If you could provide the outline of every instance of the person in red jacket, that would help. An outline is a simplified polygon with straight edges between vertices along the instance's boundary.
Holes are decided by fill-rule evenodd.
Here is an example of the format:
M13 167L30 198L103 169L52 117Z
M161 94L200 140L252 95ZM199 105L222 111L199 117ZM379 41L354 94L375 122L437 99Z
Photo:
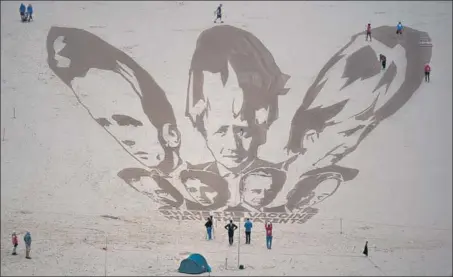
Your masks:
M12 255L17 255L16 251L18 244L18 240L17 236L15 232L12 233L12 238L13 250Z
M366 29L366 41L368 41L368 36L370 39L370 41L372 41L371 32L371 25L369 22Z
M425 82L429 82L430 80L430 74L431 68L429 64L426 64L424 68L425 76Z
M265 222L266 236L266 244L268 249L271 249L272 245L272 229L273 227L271 222L267 222L266 224Z

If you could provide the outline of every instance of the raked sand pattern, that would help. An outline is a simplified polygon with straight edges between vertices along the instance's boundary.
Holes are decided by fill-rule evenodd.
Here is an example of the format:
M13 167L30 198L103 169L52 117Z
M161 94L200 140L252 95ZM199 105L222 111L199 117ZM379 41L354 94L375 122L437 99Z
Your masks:
M136 29L131 21L121 28L110 18L103 21L94 16L97 9L114 9L120 18L133 13L127 3L94 2L90 3L37 2L35 22L21 24L3 10L13 10L15 2L2 4L2 151L2 198L2 274L104 274L175 275L179 260L191 252L203 253L213 267L213 275L254 275L435 274L451 274L451 175L446 166L451 165L450 140L451 85L447 72L451 69L451 41L436 36L451 36L451 31L434 29L436 14L445 21L440 28L451 25L451 12L442 12L445 3L417 4L411 8L416 15L426 5L424 25L406 19L403 35L398 35L391 19L373 11L377 4L315 2L281 3L283 24L272 12L273 2L233 3L225 5L225 24L209 24L209 17L203 20L172 22L167 26L148 30L142 25ZM293 35L275 37L261 24L277 24L280 29L295 8L304 14L312 10L323 24L338 25L327 16L334 10L340 14L349 9L373 14L372 42L366 41L364 28L355 28L367 23L339 17L348 27L339 35L287 28ZM246 265L246 270L237 272L237 249L228 248L222 226L230 218L237 222L250 217L255 225L254 246L244 246L239 263ZM418 121L416 137L426 137L422 147L414 146L403 151L382 136L404 137L406 124L398 123L409 105L417 105L412 113L431 114L437 124ZM143 2L136 5L153 13L153 24L170 21L169 13L202 15L201 11L213 5L202 2ZM31 264L9 255L9 235L14 230L20 233L30 230L34 239ZM262 225L266 220L276 224L275 247L269 255L259 251L264 246ZM90 23L66 22L57 15L66 8L88 16ZM205 242L202 222L211 214L216 221L215 241ZM427 109L420 95L428 99L444 96L443 106ZM17 176L23 158L11 158L22 151L27 157L27 173ZM423 68L428 62L433 68L432 82L425 84ZM434 145L423 129L439 127L434 136L440 142ZM365 240L373 246L370 257L360 257ZM381 166L396 157L402 157L398 169ZM42 108L54 123L43 123L36 112ZM33 132L39 147L33 146L22 132ZM387 57L387 67L382 69L378 58L381 53ZM253 6L264 8L261 17L254 18ZM435 174L435 181L427 183L422 168L429 174ZM31 95L36 86L43 87L39 99ZM19 35L34 42L17 46ZM391 217L398 202L406 203L401 211ZM290 24L307 24L308 14ZM79 126L76 137L68 130L68 125ZM420 175L405 181L398 175ZM406 117L406 122L417 122L417 116ZM429 198L423 191L439 190ZM33 121L25 121L24 113L33 117ZM373 186L384 187L373 195ZM360 201L357 196L379 201ZM66 169L58 171L55 162ZM14 111L13 119L5 110ZM338 45L336 49L325 44Z

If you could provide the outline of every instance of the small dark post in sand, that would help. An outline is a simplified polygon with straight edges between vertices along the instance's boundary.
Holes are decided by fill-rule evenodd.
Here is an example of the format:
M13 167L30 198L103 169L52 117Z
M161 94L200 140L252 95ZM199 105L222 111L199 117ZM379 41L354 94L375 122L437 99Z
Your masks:
M363 254L366 256L368 256L368 241L366 241L366 243L364 247Z

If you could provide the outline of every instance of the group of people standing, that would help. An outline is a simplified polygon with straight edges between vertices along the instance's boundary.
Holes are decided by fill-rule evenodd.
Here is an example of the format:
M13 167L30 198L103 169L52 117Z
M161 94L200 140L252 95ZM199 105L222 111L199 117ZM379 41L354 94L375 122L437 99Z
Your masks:
M229 220L231 221L223 227L227 230L229 245L232 246L234 241L234 233L236 229L239 229L237 225L233 223L233 220ZM272 249L272 242L273 234L272 236L273 226L271 222L266 222L264 225L266 233L266 245L268 249ZM251 233L253 226L253 224L248 217L244 223L246 244L251 244ZM209 216L205 224L207 235L208 240L212 240L213 222L213 216Z
M31 22L29 21L33 19L33 8L31 4L28 4L27 8L22 2L19 9L22 22Z
M431 68L429 64L426 64L424 67L425 78L425 82L429 82L430 78L430 74ZM368 23L366 29L366 40L367 42L369 37L371 43L372 40L371 31L371 25L372 24ZM383 70L387 69L386 68L386 56L382 54L379 55L379 60L381 64ZM400 22L399 21L396 27L396 34L400 36L402 35L403 27L402 23Z
M31 241L32 241L30 232L27 231L25 235L24 236L24 241L26 248L25 247L26 253L26 257L27 259L31 259L30 255L31 245ZM18 237L15 231L12 234L12 238L13 250L12 255L17 255L17 250L16 252L19 242Z

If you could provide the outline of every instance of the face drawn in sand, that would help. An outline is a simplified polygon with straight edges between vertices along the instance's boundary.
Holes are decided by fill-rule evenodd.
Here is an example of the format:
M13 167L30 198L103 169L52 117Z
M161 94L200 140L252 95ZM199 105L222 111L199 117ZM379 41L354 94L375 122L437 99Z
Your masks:
M266 47L252 34L238 28L223 25L211 28L201 33L197 41L197 45L192 57L191 66L189 73L190 78L188 88L186 110L186 115L205 139L208 148L218 164L232 172L238 172L241 168L241 164L246 163L256 158L258 147L266 142L266 133L268 128L278 117L278 101L279 97L286 94L289 90L285 85L290 76L281 72L272 55Z
M118 174L118 176L133 188L149 197L161 205L160 209L171 209L180 207L184 203L184 199L180 192L172 185L168 179L153 173L143 168L128 168L121 170Z
M206 171L192 170L188 169L181 172L179 176L182 183L190 198L186 198L186 205L188 210L215 210L220 209L225 206L229 197L228 184L226 180L214 173ZM213 179L217 181L212 182Z
M407 102L421 85L423 80L423 65L430 62L432 52L432 48L418 46L420 39L425 37L430 38L428 34L408 27L403 38L397 37L392 26L382 26L372 30L373 40L372 44L364 41L365 32L352 36L351 41L347 44L330 59L318 74L315 81L309 88L303 100L292 121L290 134L287 145L288 153L300 153L304 158L313 163L314 168L330 167L336 164L351 152L355 151L362 140L371 133L381 121L391 116ZM285 202L288 197L294 199L287 201L293 204L300 198L297 194L307 196L310 186L303 182L292 188L286 187L274 202ZM387 58L388 67L384 70L380 70L378 58L379 54L384 54ZM353 171L343 171L342 177L337 175L337 179L343 179L348 175L353 178Z
M173 110L164 92L147 72L130 57L93 34L80 29L52 27L47 40L49 66L74 92L77 98L95 120L144 167L140 170L132 168L122 170L118 175L134 188L150 196L166 208L208 211L296 212L325 200L335 192L341 183L355 178L359 170L336 165L348 154L356 150L361 141L383 120L392 115L405 104L420 86L423 79L423 65L430 61L432 48L419 46L419 40L429 35L407 27L404 36L397 37L392 26L373 28L373 43L365 42L365 33L356 34L321 70L307 92L291 90L285 86L290 76L281 71L269 50L253 34L235 27L224 25L210 28L200 33L192 59L186 96L186 116L205 141L207 147L212 154L212 158L201 164L191 164L179 155L181 137ZM280 107L278 100L288 93L300 93L302 101L293 118L290 130L285 135L288 142L284 151L288 157L277 164L260 158L260 146L266 144L267 133L271 124L278 124ZM124 113L130 102L116 92L99 90L86 92L75 90L72 82L77 78L83 79L93 68L117 74L129 85L129 100L133 94L139 108L134 115ZM387 55L388 69L381 70L378 58L379 54ZM55 50L58 38L63 38L64 48ZM117 106L106 104L107 108L95 105L104 102L121 103ZM143 185L153 180L157 185ZM158 143L149 143L156 138ZM67 59L59 62L58 57Z
M94 120L99 124L135 159L144 166L158 169L168 173L180 162L178 157L180 141L180 137L172 107L168 101L164 91L144 69L128 55L91 33L81 29L61 27L52 27L48 34L47 41L48 63L53 72L70 88L80 103ZM107 86L107 82L115 82Z

